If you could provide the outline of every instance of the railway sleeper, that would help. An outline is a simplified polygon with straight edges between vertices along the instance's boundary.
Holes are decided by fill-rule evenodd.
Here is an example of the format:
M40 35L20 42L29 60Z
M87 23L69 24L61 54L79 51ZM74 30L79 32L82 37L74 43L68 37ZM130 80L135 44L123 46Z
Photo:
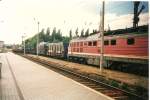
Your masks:
M89 84L89 82L85 81L80 81L80 83L85 84Z
M79 78L77 78L73 79L79 82L82 82L83 81L84 83L83 79Z
M109 93L114 94L122 94L124 94L120 92L120 93L117 92L117 93L116 92L115 90L111 90L105 89L107 90L102 91L102 93L107 94L108 93L109 95Z
M86 84L89 86L96 86L99 87L97 85L93 83Z
M120 96L112 97L116 100L129 100L129 97L124 95L122 96Z
M113 98L114 97L119 97L120 95L123 96L125 95L120 94L110 93L106 93L104 94ZM128 97L128 96L127 95L127 97Z
M95 89L98 91L105 90L107 89L103 87L96 87Z
M90 88L97 89L97 88L100 89L98 86L93 86L95 85L89 87L92 87ZM103 89L105 89L104 87ZM101 88L102 90L102 87Z

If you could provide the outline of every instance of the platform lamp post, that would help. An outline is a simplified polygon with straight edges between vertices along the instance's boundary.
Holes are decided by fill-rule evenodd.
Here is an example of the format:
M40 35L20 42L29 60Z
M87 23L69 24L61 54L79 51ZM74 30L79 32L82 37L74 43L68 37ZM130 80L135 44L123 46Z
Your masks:
M38 50L39 38L39 24L40 24L38 20L37 25L38 23L38 28L37 41L37 56L38 58L39 48Z
M36 36L37 40L36 51L37 56L38 58L39 48L38 50L39 38L39 26L40 22L38 21L37 20L38 29L37 38ZM34 20L35 21L36 21L35 17Z
M103 60L104 48L104 21L105 7L105 3L103 0L102 5L102 17L100 19L100 24L99 28L100 36L100 42L101 40L100 44L101 42L100 49L100 71L102 71L103 64Z
M25 47L26 49L25 44L25 36L26 38L25 34L25 32L23 36L22 35L22 39L24 50L24 55L26 54Z

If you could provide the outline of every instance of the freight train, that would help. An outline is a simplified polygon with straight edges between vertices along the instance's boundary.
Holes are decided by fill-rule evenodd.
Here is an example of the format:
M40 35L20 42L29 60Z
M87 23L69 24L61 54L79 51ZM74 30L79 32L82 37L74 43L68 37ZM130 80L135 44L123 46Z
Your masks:
M109 68L113 66L118 67L132 66L132 64L136 64L136 66L148 66L148 32L132 32L132 30L130 29L131 32L128 32L120 34L114 34L105 35L104 38L104 57L103 66L107 68ZM100 55L101 57L100 50L101 47L100 34L98 33L85 37L78 37L73 39L68 43L59 42L57 43L49 43L43 42L39 44L39 54L52 57L67 59L68 60L82 63L95 65L99 66L100 60ZM33 51L32 49L31 51L27 51L28 53L32 53Z
M48 43L48 46L47 49L48 47L47 56L59 58L67 59L68 49L68 43L59 42L57 43Z

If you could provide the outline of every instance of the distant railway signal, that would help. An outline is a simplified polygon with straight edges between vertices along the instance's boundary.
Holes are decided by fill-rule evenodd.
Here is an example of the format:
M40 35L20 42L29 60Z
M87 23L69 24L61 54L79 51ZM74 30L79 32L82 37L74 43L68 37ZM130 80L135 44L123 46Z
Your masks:
M143 4L140 10L139 9L140 1L134 1L134 13L133 24L133 28L137 29L136 28L138 27L139 17L139 16L141 13L145 8L145 6Z

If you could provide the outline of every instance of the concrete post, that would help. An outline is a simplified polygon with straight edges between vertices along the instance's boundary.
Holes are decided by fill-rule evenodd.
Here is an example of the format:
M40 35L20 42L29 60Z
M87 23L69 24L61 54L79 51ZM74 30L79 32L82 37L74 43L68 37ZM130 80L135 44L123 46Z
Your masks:
M100 30L100 34L101 38L100 43L101 41L100 52L101 50L100 61L100 70L102 73L103 61L104 47L104 21L105 7L105 2L103 0L102 5L102 16L101 25L103 25L99 28Z
M1 74L2 63L0 61L0 78L1 80L1 76L2 72Z

